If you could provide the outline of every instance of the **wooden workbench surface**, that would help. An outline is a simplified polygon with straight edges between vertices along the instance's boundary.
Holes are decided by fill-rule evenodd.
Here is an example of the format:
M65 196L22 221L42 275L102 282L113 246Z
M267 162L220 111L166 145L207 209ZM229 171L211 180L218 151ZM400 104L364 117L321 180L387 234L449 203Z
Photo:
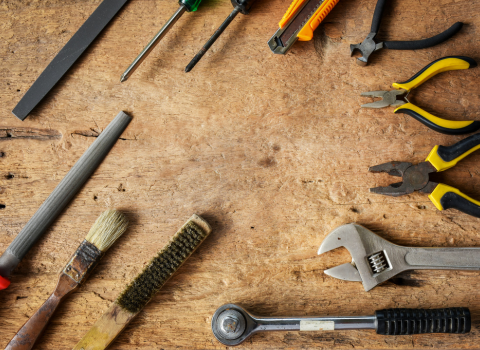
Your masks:
M367 167L392 160L421 162L436 144L451 145L464 137L437 134L405 114L393 114L393 109L370 110L358 108L371 100L359 96L364 91L389 89L393 82L406 80L431 61L448 55L466 55L480 60L480 1L393 0L386 10L379 37L386 40L415 40L441 32L458 20L467 23L455 38L433 48L416 51L383 50L373 54L369 67L359 67L349 55L349 45L361 42L369 32L375 0L341 0L315 33L314 41L297 43L287 56L271 54L267 44L290 0L258 0L249 16L239 15L191 73L182 70L232 9L230 1L205 0L196 13L186 13L127 83L120 83L120 75L178 7L175 0L131 0L35 111L22 123L10 112L55 55L101 2L97 0L9 0L0 2L0 254L4 250L80 156L121 109L135 117L121 139L69 207L15 270L10 288L0 293L0 348L4 346L54 289L58 274L103 209L116 208L126 212L132 224L127 232L111 249L84 285L64 302L35 348L40 349L71 349L140 270L194 212L205 217L214 229L213 233L117 340L110 349L225 349L211 333L210 322L214 311L224 303L237 302L258 315L370 315L377 309L393 307L430 308L468 306L473 313L472 333L464 335L379 336L373 331L278 332L254 335L240 349L354 348L363 349L416 348L478 348L480 339L480 274L476 272L423 271L403 274L367 293L360 283L339 281L324 274L323 270L351 260L344 249L318 257L317 250L325 236L337 226L354 221L397 244L416 246L480 246L480 220L454 210L438 211L425 194L418 193L398 198L370 194L367 189L396 181L387 175L368 174ZM416 89L413 101L440 116L457 120L480 119L480 67L466 71L445 72ZM480 198L480 153L473 154L437 178L475 198Z

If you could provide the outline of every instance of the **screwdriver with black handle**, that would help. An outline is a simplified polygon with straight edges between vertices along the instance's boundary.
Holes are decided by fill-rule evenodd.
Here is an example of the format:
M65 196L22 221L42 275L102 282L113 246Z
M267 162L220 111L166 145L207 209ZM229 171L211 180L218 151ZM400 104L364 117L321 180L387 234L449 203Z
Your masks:
M189 12L193 12L197 10L199 5L202 0L179 0L180 7L142 51L122 75L121 78L121 83L127 80L150 53L168 32L182 15L185 11Z
M231 13L220 26L197 54L185 68L185 72L190 72L217 39L240 12L246 15L250 12L249 11L255 0L231 0L234 9Z

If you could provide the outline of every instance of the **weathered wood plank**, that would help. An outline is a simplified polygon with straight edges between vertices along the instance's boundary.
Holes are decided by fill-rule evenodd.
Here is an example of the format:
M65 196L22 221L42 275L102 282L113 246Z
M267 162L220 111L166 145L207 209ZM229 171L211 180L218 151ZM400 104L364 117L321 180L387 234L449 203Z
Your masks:
M449 145L463 138L436 134L408 116L393 114L393 109L360 110L361 92L389 88L392 82L405 80L435 58L450 55L466 55L479 59L480 2L467 1L391 1L382 23L381 38L399 40L418 39L442 31L458 20L467 24L454 39L431 49L405 52L384 50L374 54L369 67L358 67L349 55L349 45L361 41L369 31L375 0L341 0L310 42L297 43L286 57L273 55L266 44L291 1L258 1L250 16L239 16L191 73L184 74L183 69L232 8L228 1L206 0L195 14L185 14L128 82L120 84L120 75L179 5L174 0L131 1L79 62L23 124L9 113L49 62L101 1L13 0L0 2L0 156L0 252L4 251L29 218L106 125L122 109L135 117L108 157L50 231L28 255L12 278L12 286L0 294L0 347L5 344L54 289L58 273L101 211L112 206L126 212L132 222L131 228L110 251L84 286L64 303L38 344L38 349L72 348L129 282L193 212L205 216L215 231L170 282L120 336L111 349L224 349L210 331L211 316L222 303L239 302L255 313L269 315L364 315L385 307L470 307L474 316L473 332L467 335L424 335L386 338L367 331L257 334L241 347L246 349L349 348L375 349L394 348L478 348L480 274L476 272L412 271L365 294L360 284L338 281L323 274L323 270L350 260L347 251L336 251L317 258L316 252L326 234L339 225L354 221L364 225L395 243L416 246L479 246L479 220L455 211L438 212L424 194L393 198L370 195L367 188L391 183L389 176L367 174L367 167L391 160L422 161L435 144ZM456 120L477 118L480 110L480 69L443 73L415 90L414 101L435 114ZM480 198L479 154L473 154L439 178L476 198ZM22 130L23 137L2 137L2 130Z

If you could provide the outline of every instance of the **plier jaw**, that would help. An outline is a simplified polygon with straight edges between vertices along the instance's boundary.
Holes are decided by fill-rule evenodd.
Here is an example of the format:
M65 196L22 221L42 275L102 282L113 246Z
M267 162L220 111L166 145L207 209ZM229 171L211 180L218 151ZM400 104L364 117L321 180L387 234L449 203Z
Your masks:
M408 102L406 99L407 91L403 89L387 91L378 91L362 92L361 96L376 98L382 98L374 102L361 105L362 108L383 108L391 106L396 107L400 106ZM399 95L403 97L402 99L398 99Z
M376 173L387 173L392 176L401 177L403 181L389 185L390 186L370 188L370 192L395 197L413 193L415 191L419 191L425 193L431 193L437 184L429 181L429 174L437 171L433 165L429 162L424 162L414 165L408 162L397 162L389 162L375 166L369 168L369 172Z

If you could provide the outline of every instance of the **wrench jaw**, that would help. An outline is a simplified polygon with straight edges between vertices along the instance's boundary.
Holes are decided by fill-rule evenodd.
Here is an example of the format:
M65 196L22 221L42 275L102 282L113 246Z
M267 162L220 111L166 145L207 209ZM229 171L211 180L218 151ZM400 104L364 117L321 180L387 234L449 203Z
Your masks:
M391 243L365 228L356 224L348 224L339 227L330 233L323 241L318 251L319 255L334 249L341 247L346 248L351 254L354 265L350 263L343 264L324 271L325 274L338 279L350 281L362 281L365 291L369 291L376 286L408 268L405 268L405 263L401 263L405 255L404 247L398 246Z
M344 263L346 264L339 265L335 267L325 270L324 271L325 274L338 279L349 281L358 282L362 282L362 279L356 267L351 263Z

